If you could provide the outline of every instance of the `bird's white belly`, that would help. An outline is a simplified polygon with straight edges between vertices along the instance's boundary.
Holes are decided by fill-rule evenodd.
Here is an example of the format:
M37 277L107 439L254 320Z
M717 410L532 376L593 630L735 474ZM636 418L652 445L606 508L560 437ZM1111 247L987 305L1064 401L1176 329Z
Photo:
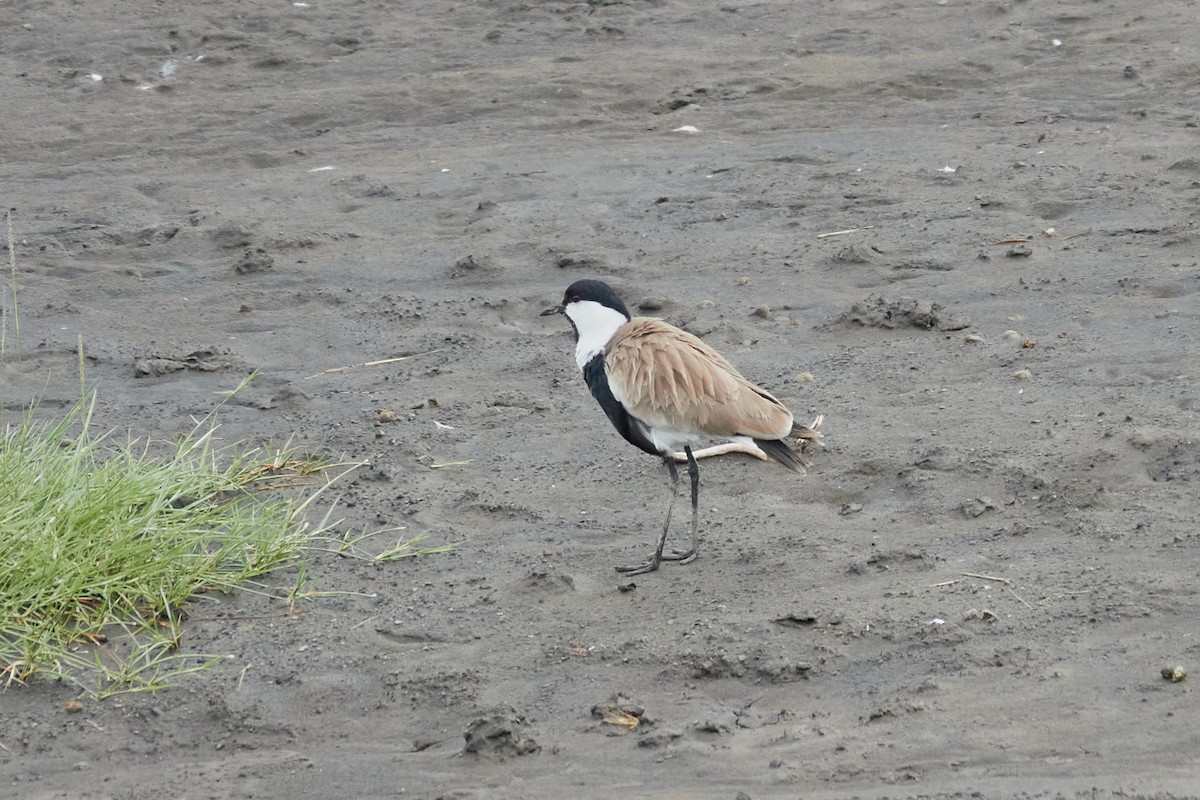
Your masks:
M703 441L703 437L699 436L692 432L676 430L668 427L653 427L643 424L647 437L659 452L668 453L681 450L684 446L697 444Z
M667 425L651 425L641 420L637 420L637 424L641 427L646 436L658 451L666 454L680 452L686 446L695 446L713 441L714 437L709 435L692 431L680 430ZM715 437L722 441L738 442L744 444L752 444L753 440L749 437L741 436L732 437Z

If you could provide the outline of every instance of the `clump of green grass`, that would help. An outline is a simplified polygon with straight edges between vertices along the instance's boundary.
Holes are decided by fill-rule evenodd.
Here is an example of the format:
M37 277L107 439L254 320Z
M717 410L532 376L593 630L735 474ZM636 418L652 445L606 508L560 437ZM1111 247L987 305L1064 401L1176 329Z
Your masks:
M98 697L120 692L160 688L178 676L210 666L221 657L183 654L178 649L183 604L204 592L257 586L253 579L285 565L302 562L305 551L317 547L363 557L363 541L396 529L335 536L329 510L321 520L309 520L308 508L328 485L333 467L354 468L306 459L285 448L264 460L234 447L215 447L216 422L212 414L163 454L152 454L145 444L114 442L111 434L93 435L90 430L95 393L88 393L57 423L37 423L31 412L5 430L0 446L0 683L7 687L38 676L68 680ZM399 540L370 557L379 561L449 549L415 547L420 537ZM304 501L287 487L317 482Z

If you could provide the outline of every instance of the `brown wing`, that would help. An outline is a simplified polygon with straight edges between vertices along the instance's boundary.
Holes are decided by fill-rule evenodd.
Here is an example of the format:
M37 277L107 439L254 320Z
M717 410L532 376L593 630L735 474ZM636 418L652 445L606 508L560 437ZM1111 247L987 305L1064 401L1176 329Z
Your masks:
M722 356L695 336L657 319L637 317L621 328L606 347L605 370L612 391L633 415L654 426L667 426L677 430L701 432L716 437L745 436L761 439L780 439L788 435L794 425L791 413L770 393L748 381Z

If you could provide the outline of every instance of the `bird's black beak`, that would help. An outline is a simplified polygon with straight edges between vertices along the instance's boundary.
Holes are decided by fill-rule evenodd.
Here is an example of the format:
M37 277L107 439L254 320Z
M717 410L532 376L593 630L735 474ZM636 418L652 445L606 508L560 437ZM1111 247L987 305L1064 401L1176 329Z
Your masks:
M540 312L539 316L548 316L556 314L565 314L565 305L558 305L549 307Z

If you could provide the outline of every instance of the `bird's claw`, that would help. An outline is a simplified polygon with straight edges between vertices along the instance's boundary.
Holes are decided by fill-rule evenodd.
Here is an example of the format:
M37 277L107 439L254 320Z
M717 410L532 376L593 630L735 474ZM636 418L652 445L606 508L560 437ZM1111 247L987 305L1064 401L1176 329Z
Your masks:
M632 575L643 574L655 571L659 568L659 560L652 559L643 563L634 565L617 566L613 568L618 572L624 575Z
M694 549L690 549L685 551L675 550L670 551L670 553L662 555L662 560L678 561L681 564L688 564L696 559L698 552Z

